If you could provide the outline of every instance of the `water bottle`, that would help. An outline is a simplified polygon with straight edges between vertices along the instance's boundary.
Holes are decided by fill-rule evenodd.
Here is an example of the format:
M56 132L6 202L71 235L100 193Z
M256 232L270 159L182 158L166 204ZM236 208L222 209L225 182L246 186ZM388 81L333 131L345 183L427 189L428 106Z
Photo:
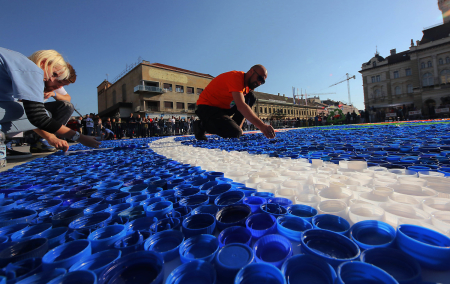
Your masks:
M6 147L5 142L6 138L5 134L1 131L2 129L0 123L0 168L6 167L7 162L6 159Z

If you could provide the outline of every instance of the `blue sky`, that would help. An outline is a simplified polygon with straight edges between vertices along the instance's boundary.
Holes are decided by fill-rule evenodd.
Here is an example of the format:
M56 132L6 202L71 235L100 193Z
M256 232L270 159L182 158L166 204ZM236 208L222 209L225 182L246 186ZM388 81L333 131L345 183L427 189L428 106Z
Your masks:
M153 63L157 62L216 76L221 73L233 70L247 71L253 64L264 64L268 70L268 80L257 91L292 96L292 87L302 88L310 93L336 92L336 94L320 97L347 101L347 83L332 88L328 86L345 78L346 72L356 76L356 80L351 80L352 103L359 108L363 108L363 96L362 79L359 72L362 63L368 61L374 54L376 45L380 54L385 57L389 55L389 50L395 47L399 53L409 48L411 39L421 40L423 28L443 22L436 0L338 0L309 1L289 0L285 1L253 0L204 1L190 0L143 1L135 0L85 1L81 0L51 1L6 1L2 2L2 16L0 20L0 46L20 52L27 56L39 49L56 49L76 68L78 78L76 83L66 88L78 109L83 113L97 112L97 100L96 87L109 75L110 80L119 74L129 64L136 62L139 56Z

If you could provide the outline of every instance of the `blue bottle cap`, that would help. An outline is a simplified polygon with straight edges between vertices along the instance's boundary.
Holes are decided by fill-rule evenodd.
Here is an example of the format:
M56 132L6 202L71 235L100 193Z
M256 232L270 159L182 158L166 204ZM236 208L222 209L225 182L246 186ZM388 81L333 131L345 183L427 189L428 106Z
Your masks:
M203 213L211 214L211 215L215 216L219 209L216 205L210 204L205 204L207 205L202 205L195 208L191 211L191 215L193 215Z
M337 278L336 283L342 284L347 283L358 283L391 284L399 284L391 275L379 268L373 265L367 263L356 261L348 261L340 265L337 270Z
M150 232L150 226L157 221L157 218L151 217L144 217L131 221L131 222L127 224L127 232L130 233L138 231L143 231Z
M386 223L380 221L372 220L364 220L366 221L361 221L353 225L350 230L350 235L353 240L357 243L359 247L363 250L376 247L387 247L392 246L395 240L396 235L396 231L393 227Z
M356 260L360 255L360 250L356 243L345 236L332 231L319 229L311 229L304 232L301 242L301 249L304 254L317 256L324 260L336 269L341 263L349 261Z
M10 282L16 282L26 278L37 273L42 270L41 269L42 262L41 258L30 258L8 264L1 272L2 276L4 276Z
M0 212L0 227L23 223L29 223L36 217L38 213L34 210L26 209L13 209L15 210L11 210L4 212Z
M203 213L201 214L197 214L189 216L183 221L182 226L182 231L185 237L189 238L193 236L204 234L213 234L215 229L216 223L215 217L210 214Z
M164 218L166 214L167 214L173 210L173 203L169 201L160 201L162 202L157 202L150 205L146 208L146 213L147 217L155 217L159 219L160 219Z
M217 273L220 279L234 279L239 270L243 267L253 262L255 257L252 249L248 245L237 243L229 244L221 248L217 253L215 259L215 265Z
M68 233L68 228L66 227L59 227L53 229L47 230L32 237L33 238L46 238L48 241L49 249L53 249L53 248L62 244L65 242L67 231Z
M126 233L126 227L123 225L111 225L98 229L91 233L89 235L87 239L91 242L92 252L94 253L112 248L115 242L125 237Z
M48 271L44 271L30 276L23 279L17 282L19 284L31 284L29 283L38 284L46 284L50 281L54 279L58 278L63 275L66 274L66 270L61 268L56 268L58 269L53 269Z
M120 250L114 249L110 249L93 254L77 262L71 266L69 270L70 272L74 271L85 270L93 271L98 277L104 268L116 260L120 258L122 254Z
M0 228L0 236L5 236L9 237L11 235L16 232L24 229L29 226L27 223L18 223L20 224L15 224L3 227Z
M254 239L258 239L261 237L265 235L272 234L276 233L276 228L277 224L276 222L276 218L270 214L262 213L257 213L259 214L254 214L252 215L247 219L245 223L246 227L251 233L251 234Z
M185 240L179 247L180 259L182 263L186 263L195 259L198 260L203 260L208 262L212 262L219 248L219 242L215 236L209 235L203 234L205 235L198 235Z
M104 212L107 208L111 207L111 205L106 203L102 203L104 204L99 204L93 205L84 209L83 211L84 215L91 215L95 213Z
M163 257L165 262L171 261L179 255L179 247L184 240L184 236L182 232L174 230L168 230L159 232L147 239L144 245L144 249L154 251L160 253Z
M265 262L273 265L280 268L286 259L290 257L293 253L291 244L289 240L283 236L274 234L262 236L258 241L256 241L253 247L256 262Z
M286 198L278 197L272 197L267 199L268 203L280 204L278 205L285 207L293 204L292 200Z
M276 203L266 203L268 204L264 204L260 205L260 209L262 212L270 214L276 217L282 216L287 214L287 212L286 208Z
M323 260L316 256L300 254L291 257L286 260L281 268L281 272L282 272L285 278L287 283L304 283L327 284L334 284L337 277L336 273L332 266Z
M236 284L259 283L284 284L286 284L286 281L283 275L278 268L270 264L266 263L251 263L240 270L236 276L234 282Z
M70 205L70 208L84 208L92 206L100 203L105 200L103 199L105 198L89 198L84 200L78 201Z
M335 215L327 214L320 214L314 217L313 217L311 222L314 228L315 228L332 231L340 234L348 236L349 232L350 226L349 222L343 218Z
M214 267L208 262L200 260L194 260L187 263L181 265L174 269L169 275L165 283L168 284L189 283L194 282L197 284L207 284L216 283L216 273Z
M229 205L242 203L242 199L243 200L245 196L244 192L243 192L239 190L235 190L233 191L229 191L221 194L217 196L214 202L214 204L220 208L222 208Z
M221 194L231 190L233 190L232 185L230 184L218 184L213 186L206 191L206 195L209 197L209 203L215 204L214 203L215 199Z
M179 201L179 205L181 206L195 208L203 205L207 205L209 202L209 197L205 195L202 194L198 195L188 196L183 198Z
M423 227L413 225L401 224L397 228L396 246L402 251L408 254L418 261L422 267L424 267L436 270L448 270L450 267L450 238L433 230Z
M97 276L93 271L85 270L78 270L80 271L76 271L70 272L57 278L47 283L50 284L69 284L74 283L93 284L97 284Z
M233 226L225 229L219 234L218 238L220 247L222 247L229 244L237 243L241 243L250 246L251 244L252 239L252 235L250 231L245 227L237 226Z
M42 223L25 228L11 235L11 240L14 241L18 241L22 239L29 239L36 235L51 229L52 228L52 224L46 223Z
M135 252L118 259L105 268L98 278L98 284L117 283L150 283L161 284L164 278L164 265L162 256L158 253L150 251L142 251L138 252Z
M308 230L313 228L311 224L305 220L299 217L295 216L281 216L277 218L277 229L278 233L293 241L300 242L304 231Z
M246 220L251 214L251 210L249 206L242 204L237 204L233 205L229 205L219 210L216 215L217 227L220 231L228 227L235 226L243 226Z
M68 269L74 264L79 261L86 258L91 255L91 243L87 240L76 240L64 244L57 247L53 249L48 251L42 258L42 263L44 270L49 270L57 268L61 268Z
M293 215L304 219L308 221L308 222L312 222L312 218L318 214L318 211L314 208L306 205L298 204L294 204L296 205L291 205L286 207L288 215Z
M267 203L267 201L265 198L258 196L248 196L243 199L243 204L248 205L251 209L253 214L254 213L260 213L261 211L260 206L263 204Z
M167 230L179 230L179 229L181 222L179 218L175 217L169 217L157 221L150 226L150 232L153 233L161 232ZM175 213L179 214L178 212Z
M407 254L399 250L391 248L371 248L363 252L360 257L361 261L374 265L393 276L399 283L421 283L421 268L418 262L413 258Z
M47 239L43 238L32 239L24 240L17 242L6 243L7 247L0 251L0 266L3 267L9 263L13 263L19 261L29 258L40 258L44 256L48 249L48 243Z

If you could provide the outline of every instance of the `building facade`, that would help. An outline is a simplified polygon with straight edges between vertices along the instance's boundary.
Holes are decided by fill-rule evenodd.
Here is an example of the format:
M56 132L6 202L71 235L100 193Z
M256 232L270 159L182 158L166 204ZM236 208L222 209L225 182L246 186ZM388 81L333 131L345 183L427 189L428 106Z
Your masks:
M259 118L264 119L294 119L298 118L302 119L306 119L315 117L318 113L318 105L312 100L308 100L309 104L307 106L304 100L301 101L299 100L294 104L293 98L286 97L285 95L274 95L266 93L258 92L254 92L257 99L253 109Z
M377 53L366 63L362 64L361 71L363 82L365 106L366 110L373 108L388 113L400 108L420 114L424 117L431 117L437 109L445 110L450 104L450 20L442 24L423 30L423 38L415 43L411 39L411 46L408 50L398 53L393 49L388 57L384 58Z
M97 88L98 98L98 111L100 116L107 117L129 117L130 113L145 115L152 117L171 116L179 116L184 117L194 115L197 100L199 95L214 77L208 74L199 73L175 67L157 63L150 63L147 61L142 61L115 82L111 83L106 80L101 83Z

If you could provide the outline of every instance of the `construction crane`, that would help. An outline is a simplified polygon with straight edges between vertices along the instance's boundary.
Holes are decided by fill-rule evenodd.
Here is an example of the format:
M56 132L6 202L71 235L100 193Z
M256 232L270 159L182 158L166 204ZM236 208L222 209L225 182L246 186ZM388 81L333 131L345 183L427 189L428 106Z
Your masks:
M356 79L355 75L351 77L350 78L349 73L346 73L347 79L341 81L334 84L328 87L331 87L337 85L346 81L347 81L348 93L348 95L349 105L353 104L351 102L350 89L349 80L352 79Z

